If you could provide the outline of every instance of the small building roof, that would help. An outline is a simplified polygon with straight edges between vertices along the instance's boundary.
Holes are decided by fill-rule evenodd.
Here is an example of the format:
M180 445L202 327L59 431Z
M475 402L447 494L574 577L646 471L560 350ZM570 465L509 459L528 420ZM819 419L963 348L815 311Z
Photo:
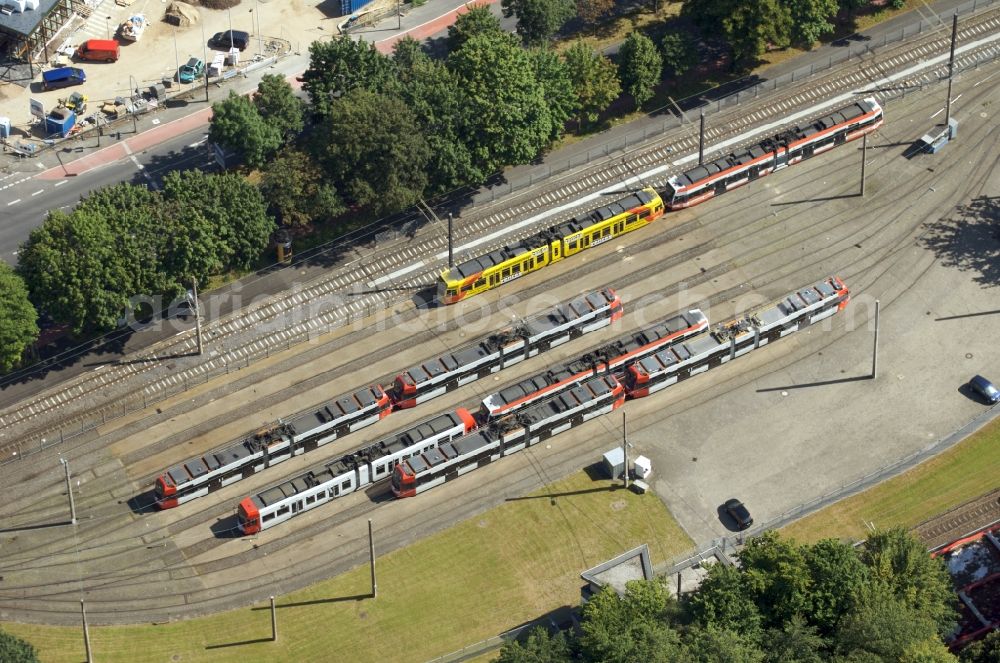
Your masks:
M647 544L641 545L582 573L581 577L589 583L590 592L596 593L609 586L621 595L625 593L626 583L632 580L652 580L654 576Z
M37 9L13 13L9 15L0 13L0 33L14 34L27 37L31 35L45 17L61 0L39 0L39 5Z

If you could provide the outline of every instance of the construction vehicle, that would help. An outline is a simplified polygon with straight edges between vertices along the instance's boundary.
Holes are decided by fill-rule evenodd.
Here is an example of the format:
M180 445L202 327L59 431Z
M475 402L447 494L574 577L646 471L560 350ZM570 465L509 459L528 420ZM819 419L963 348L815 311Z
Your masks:
M73 92L67 99L59 99L59 104L73 111L77 115L81 115L86 111L87 107L88 97L78 92Z

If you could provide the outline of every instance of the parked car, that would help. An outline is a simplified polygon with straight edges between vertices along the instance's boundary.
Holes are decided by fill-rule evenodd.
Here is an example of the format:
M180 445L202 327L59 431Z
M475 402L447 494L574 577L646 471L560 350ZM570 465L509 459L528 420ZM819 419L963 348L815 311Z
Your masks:
M87 81L85 72L81 69L73 67L60 67L43 72L42 79L42 86L44 90L48 90L81 84Z
M80 45L76 52L76 58L83 60L113 62L118 60L120 56L120 45L115 39L90 39Z
M749 511L746 507L740 500L733 498L725 502L724 506L726 511L734 520L739 530L745 530L752 526L754 521Z
M232 47L235 47L241 51L245 50L249 44L250 40L250 34L244 31L229 30L221 32L218 32L209 39L208 44L212 48L227 50Z
M980 375L975 375L969 382L969 387L989 403L997 403L1000 399L1000 391L995 387L991 381Z
M178 81L182 83L189 83L199 78L203 75L205 66L204 61L199 58L193 57L188 60L186 64L181 66L178 71Z

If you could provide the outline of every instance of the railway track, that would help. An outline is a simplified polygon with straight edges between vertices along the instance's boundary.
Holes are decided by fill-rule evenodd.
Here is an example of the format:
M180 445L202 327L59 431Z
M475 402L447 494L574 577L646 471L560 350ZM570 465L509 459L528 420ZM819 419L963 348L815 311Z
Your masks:
M196 351L193 333L185 332L126 363L100 367L90 373L5 410L0 416L0 424L8 433L0 447L0 459L32 449L61 436L63 429L84 429L130 409L121 399L131 400L136 408L218 373L244 365L270 351L312 338L398 303L413 292L432 283L443 262L447 238L432 225L407 246L389 246L364 259L356 259L305 286L207 326L206 333L212 348L208 358L186 357ZM642 170L661 168L673 158L696 149L696 137L680 129L664 135L648 145L630 152L625 159L608 161L559 178L540 190L536 189L473 214L459 226L458 244L477 244L466 251L478 253L495 248L571 215L568 211L541 219L512 234L492 232L495 228L506 228L546 208L636 176ZM856 68L828 74L789 88L780 99L755 101L713 116L713 126L706 131L706 142L712 145L730 139L760 122L788 116L790 111L828 97L864 87L946 50L951 35L940 29L909 43L897 45L862 61ZM959 44L1000 34L1000 8L968 18L959 33ZM903 86L916 86L939 79L945 66L940 64L906 78ZM961 54L956 70L976 65L982 53ZM666 172L650 180L654 187L663 183ZM60 412L56 424L51 421L52 412ZM986 50L997 51L996 42Z
M947 512L914 527L912 531L930 550L948 543L980 528L1000 520L1000 488L953 508Z
M260 598L260 582L285 592L355 564L364 544L362 539L330 534L353 519L369 517L381 508L378 501L366 496L329 509L308 528L291 527L280 536L239 544L208 532L209 525L225 528L224 508L210 502L194 503L176 520L165 516L139 517L124 526L106 492L79 502L80 513L95 517L82 520L78 538L38 536L37 545L25 543L7 546L1 572L7 576L0 588L0 604L33 620L73 620L77 614L81 592L85 591L93 618L107 619L154 620L210 611ZM798 214L790 207L779 207L775 216L761 208L773 194L768 184L713 203L713 214L687 215L695 220L683 228L685 239L700 228L721 239L683 248L646 238L632 250L643 253L644 263L621 263L621 254L603 252L598 259L588 259L588 269L605 269L615 264L635 265L623 272L620 290L634 289L652 276L690 264L691 282L700 283L711 293L707 302L712 308L745 292L739 285L712 290L712 282L725 274L743 274L754 288L773 291L779 283L804 283L829 265L836 265L855 293L866 291L892 267L906 260L924 217L914 212L935 174L920 173L895 196L875 197L865 206L850 206L839 220L836 238L830 241L822 224L796 223ZM822 193L841 197L853 189L853 160L842 159L823 173L836 183ZM782 184L796 190L816 192L814 167L787 170ZM454 511L437 507L421 513L421 532L445 526ZM511 487L495 477L467 490L514 494L524 482ZM558 269L542 288L573 282L573 270L558 275ZM402 545L409 541L405 532L386 534L386 545ZM649 291L671 295L683 286L674 280ZM818 247L808 261L794 260L800 246ZM986 167L962 184L965 188L981 186ZM444 398L429 405L434 412L450 407ZM926 214L945 215L941 200ZM758 211L751 220L746 218L747 204ZM965 192L943 192L944 201ZM250 564L256 569L251 579L244 573ZM224 597L211 591L225 585ZM76 572L81 564L86 570L85 579ZM458 511L466 514L471 507L463 503ZM892 296L883 296L883 302L888 308ZM700 392L714 392L714 388L701 387ZM437 500L433 491L425 497Z

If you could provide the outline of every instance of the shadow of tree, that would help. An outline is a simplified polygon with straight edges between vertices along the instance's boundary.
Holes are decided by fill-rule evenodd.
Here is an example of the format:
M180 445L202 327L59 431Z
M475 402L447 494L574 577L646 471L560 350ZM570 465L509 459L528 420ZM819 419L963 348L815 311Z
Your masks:
M935 253L944 266L972 272L974 280L985 287L1000 286L1000 196L982 196L961 207L949 218L927 224L927 231L921 240L921 244Z

